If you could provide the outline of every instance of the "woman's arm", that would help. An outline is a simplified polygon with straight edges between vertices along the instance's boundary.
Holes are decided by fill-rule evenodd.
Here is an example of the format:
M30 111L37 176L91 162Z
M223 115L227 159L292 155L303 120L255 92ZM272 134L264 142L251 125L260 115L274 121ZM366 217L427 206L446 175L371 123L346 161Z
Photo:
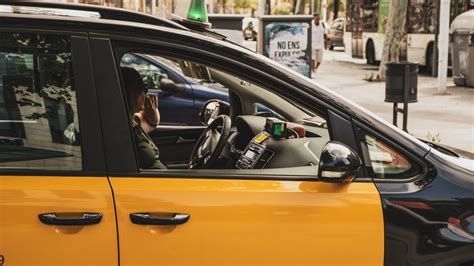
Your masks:
M135 121L140 124L142 128L147 134L154 130L158 125L160 120L160 114L158 110L158 101L156 96L154 95L147 94L146 97L145 102L145 106L144 110L139 112L134 115L138 120L139 121Z

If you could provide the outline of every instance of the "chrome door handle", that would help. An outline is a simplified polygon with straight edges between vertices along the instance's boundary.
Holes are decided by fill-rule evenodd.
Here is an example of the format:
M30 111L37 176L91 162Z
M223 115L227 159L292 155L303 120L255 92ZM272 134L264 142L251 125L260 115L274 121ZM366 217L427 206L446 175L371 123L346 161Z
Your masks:
M153 214L149 213L134 213L130 214L130 216L131 221L135 224L152 225L177 225L185 223L189 220L190 216L189 214L182 213L178 213L164 214L171 216L168 218L167 216L166 218L162 217L155 217ZM160 216L159 213L158 216ZM161 216L163 215L162 213Z
M67 216L71 218L65 218L61 217L61 213L45 213L37 215L39 219L43 224L53 225L70 226L74 226L91 225L100 223L103 215L100 213L79 213L77 214L79 217L71 217L71 214L74 216L76 213L69 213L68 212ZM63 213L64 216L67 213Z
M195 143L196 141L196 139L186 139L180 136L176 139L176 144L188 144Z

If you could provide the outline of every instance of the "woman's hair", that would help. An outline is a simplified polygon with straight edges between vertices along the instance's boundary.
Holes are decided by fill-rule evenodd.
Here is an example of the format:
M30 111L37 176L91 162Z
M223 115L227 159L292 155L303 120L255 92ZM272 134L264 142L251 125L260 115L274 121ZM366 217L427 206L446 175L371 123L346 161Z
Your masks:
M123 79L123 82L127 98L130 116L131 118L136 109L136 104L138 96L143 92L146 92L146 87L143 80L138 71L132 68L128 67L121 67L121 71Z

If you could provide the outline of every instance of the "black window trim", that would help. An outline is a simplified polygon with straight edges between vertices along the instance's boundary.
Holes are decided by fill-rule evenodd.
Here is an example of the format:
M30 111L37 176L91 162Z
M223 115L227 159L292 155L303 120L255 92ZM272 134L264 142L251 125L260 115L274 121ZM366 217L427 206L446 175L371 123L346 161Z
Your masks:
M105 34L91 34L89 35L94 38L107 39L111 42L116 62L119 62L121 56L127 52L160 54L164 56L177 57L213 66L217 64L217 68L230 71L230 69L225 67L223 63L219 64L210 61L211 58L222 58L221 56L198 50L193 47L180 45L175 43L141 39ZM139 170L137 157L134 153L133 161L137 164L135 171L110 171L108 176L119 177L143 177L166 178L172 177L177 178L194 178L217 179L261 180L277 180L298 181L302 182L307 181L319 181L316 172L314 176L296 177L286 174L277 175L259 174L251 174L225 173L226 171L219 171L219 177L214 177L210 174L209 169L189 170L176 169L160 170ZM282 86L286 88L290 88L309 99L317 102L320 107L315 111L314 105L311 106L304 102L301 96L296 96L282 89L276 90L271 90L280 96L302 105L315 113L322 114L327 118L329 110L346 118L349 116L315 97L297 89L292 85L282 80L271 76L262 71L235 61L233 65L239 65L248 71L261 74L269 79L274 83L284 84ZM190 52L198 52L199 55L191 56L178 54L178 50L184 50ZM361 183L371 183L373 179L365 178L358 178L352 182ZM251 80L256 79L234 69L233 72ZM140 44L140 47L126 47L133 44ZM255 83L266 87L270 87L263 82ZM124 154L118 151L106 153L111 153ZM325 112L322 112L319 108L324 108ZM197 59L200 55L206 57ZM210 170L215 174L217 170ZM150 48L151 44L155 47Z
M91 57L88 46L88 33L84 31L70 30L60 29L62 30L54 30L48 29L22 26L5 24L0 27L0 32L43 34L60 35L68 35L71 39L71 56L78 58L72 60L73 66L73 72L77 97L76 102L78 110L79 127L81 134L81 154L82 170L73 170L69 171L65 170L44 169L0 168L0 176L10 175L17 176L35 175L36 176L79 176L102 177L106 176L106 170L105 163L101 164L100 160L104 158L103 142L101 137L98 138L98 143L91 143L84 146L84 128L88 129L88 135L101 136L100 127L85 115L83 110L98 110L97 105L97 101L93 101L91 105L85 104L84 100L78 100L81 98L86 99L96 95L95 85L90 83L86 85L87 81L93 80L91 73L92 69L79 68L78 65L90 63ZM77 40L85 39L87 47L77 47ZM97 156L95 161L90 159L92 155ZM77 80L86 81L83 85ZM76 54L78 51L82 52L80 56ZM81 60L80 64L77 59ZM85 95L85 91L89 95Z
M357 131L357 127L361 128L364 132L372 135L378 139L382 141L405 156L411 161L417 163L420 169L417 173L410 177L406 178L401 178L397 179L393 178L377 178L373 176L369 176L365 168L365 157L360 153L360 157L363 162L363 166L365 173L367 177L372 179L376 183L411 183L422 179L427 178L428 168L429 170L428 164L425 160L415 155L403 146L395 141L379 133L362 123L358 121L353 120L354 126L354 130L358 144L358 148L360 151L362 154L363 151L362 145L360 141L361 137L361 132Z

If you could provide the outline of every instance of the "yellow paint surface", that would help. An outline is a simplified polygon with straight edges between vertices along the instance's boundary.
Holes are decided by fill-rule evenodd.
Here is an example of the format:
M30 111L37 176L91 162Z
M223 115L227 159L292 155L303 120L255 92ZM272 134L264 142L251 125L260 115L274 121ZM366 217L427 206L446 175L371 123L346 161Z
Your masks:
M345 265L382 265L384 240L382 208L377 190L372 183L333 184L318 182L243 180L186 179L172 178L117 178L111 177L111 181L114 191L118 212L121 260L121 265L147 264L162 265ZM189 222L175 226L160 226L138 225L131 223L129 215L136 212L185 213L190 215Z
M112 195L106 177L70 177L26 176L0 176L0 253L5 259L5 266L14 265L118 265L117 237ZM38 214L51 212L66 213L97 212L104 214L100 224L84 226L57 226L44 224L39 221Z

